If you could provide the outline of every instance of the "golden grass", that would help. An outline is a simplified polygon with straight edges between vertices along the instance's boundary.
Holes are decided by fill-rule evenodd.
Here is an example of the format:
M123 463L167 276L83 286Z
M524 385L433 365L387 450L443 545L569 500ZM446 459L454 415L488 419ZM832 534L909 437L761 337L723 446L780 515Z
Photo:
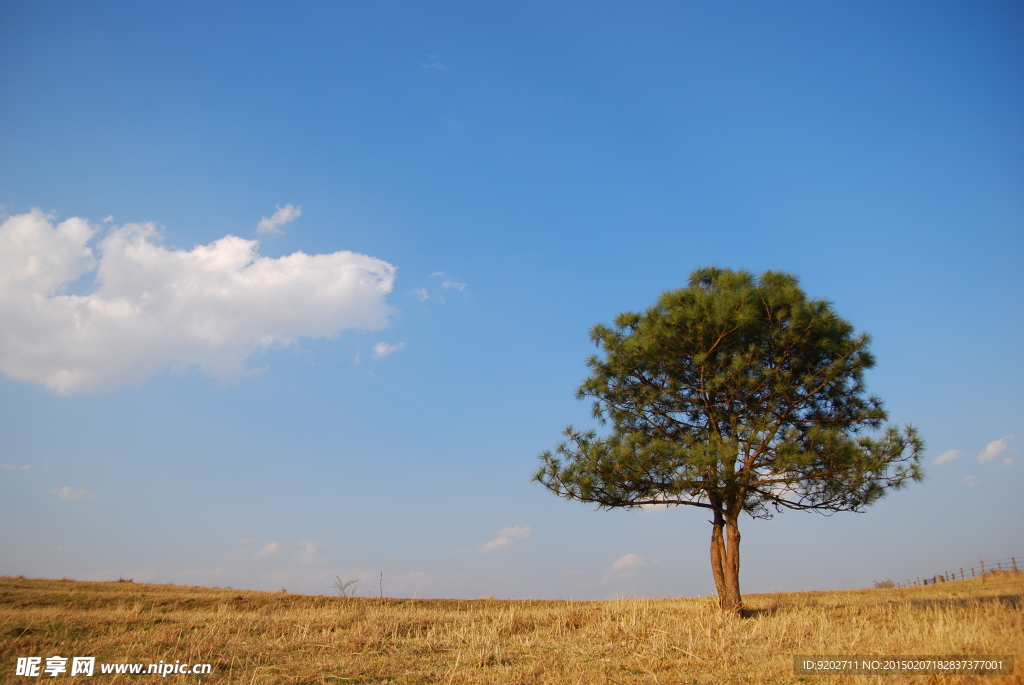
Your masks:
M376 599L331 597L115 582L102 583L0 577L0 682L46 682L69 679L15 677L15 661L18 656L96 656L98 662L210 662L212 676L169 676L159 681L170 683L471 683L536 684L731 683L1021 683L1021 676L794 676L792 654L1016 655L1019 661L1024 649L1024 573L1002 573L978 579L912 588L746 595L747 617L723 616L712 598L589 601ZM69 680L100 683L156 682L153 675L100 675Z

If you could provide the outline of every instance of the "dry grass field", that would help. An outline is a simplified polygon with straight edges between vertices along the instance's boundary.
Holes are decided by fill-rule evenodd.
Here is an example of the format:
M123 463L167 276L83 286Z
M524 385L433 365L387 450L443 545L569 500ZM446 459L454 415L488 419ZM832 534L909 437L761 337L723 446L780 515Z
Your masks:
M610 601L438 600L350 598L129 583L0 578L0 680L5 682L77 681L107 683L165 682L170 683L357 683L654 684L681 683L1021 683L1022 665L1011 676L796 676L792 668L792 654L901 654L1024 655L1024 574L1001 573L978 579L911 588L746 595L744 619L721 615L713 598L667 599L625 599ZM17 656L95 656L98 662L211 662L211 675L100 675L27 678L14 675Z

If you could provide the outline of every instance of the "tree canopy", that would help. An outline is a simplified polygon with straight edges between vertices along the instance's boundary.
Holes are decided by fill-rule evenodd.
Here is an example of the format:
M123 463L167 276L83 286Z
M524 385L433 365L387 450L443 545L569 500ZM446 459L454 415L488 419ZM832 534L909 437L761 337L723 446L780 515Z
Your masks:
M595 325L590 336L603 353L587 360L592 373L578 389L578 398L594 398L594 416L611 430L604 435L567 427L566 438L553 452L544 452L535 479L560 496L609 508L629 508L647 504L691 505L713 511L711 566L723 608L740 610L738 514L767 518L779 510L862 511L890 490L920 479L923 442L914 428L889 426L881 400L865 391L864 372L874 365L869 338L837 315L828 301L808 299L794 276L769 270L757 278L746 272L708 267L692 272L688 287L664 293L646 313L620 313L613 326Z

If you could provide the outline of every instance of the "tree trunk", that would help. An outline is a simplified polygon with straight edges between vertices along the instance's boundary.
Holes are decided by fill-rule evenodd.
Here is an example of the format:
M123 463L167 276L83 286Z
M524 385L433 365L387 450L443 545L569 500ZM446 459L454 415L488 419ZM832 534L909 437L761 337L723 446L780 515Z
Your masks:
M743 610L739 583L739 571L740 563L739 552L740 534L738 526L738 514L724 513L715 510L711 546L711 563L720 605L723 610L739 614Z
M738 525L738 512L726 515L727 556L724 562L726 594L722 599L722 608L738 613L742 613L742 601L739 582L740 560L740 533Z
M720 599L725 595L725 589L726 585L724 565L725 549L723 531L725 524L725 519L717 509L714 513L713 528L710 553L713 576L716 588L716 592Z

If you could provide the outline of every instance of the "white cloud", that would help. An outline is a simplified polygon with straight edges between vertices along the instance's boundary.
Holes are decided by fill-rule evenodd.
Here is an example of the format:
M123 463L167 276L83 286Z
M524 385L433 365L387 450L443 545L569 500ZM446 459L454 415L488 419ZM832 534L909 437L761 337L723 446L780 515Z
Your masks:
M280 547L279 543L275 542L270 542L261 549L255 556L255 558L264 558L276 555Z
M284 207L277 206L275 213L270 217L262 217L257 227L257 233L264 234L270 233L275 234L283 233L281 227L293 221L302 215L301 206L297 207L287 203Z
M441 283L441 287L447 289L457 289L461 291L467 287L467 283L460 282L450 278L445 278L445 272L438 271L430 274L430 278L437 278L446 279Z
M1004 466L1009 466L1013 464L1014 463L1014 459L1010 458L1004 458L1002 462Z
M82 218L72 218L53 226L53 218L36 209L0 222L0 319L4 335L0 336L0 368L7 376L42 384L61 394L94 391L117 386L136 384L164 368L184 368L194 365L217 377L242 374L247 357L258 350L289 343L302 336L332 337L346 328L379 329L387 325L391 309L384 298L393 288L395 268L383 260L347 251L315 255L298 252L275 259L258 255L258 241L229 236L191 250L165 249L153 224L129 224L113 228L97 243L98 261L89 245L97 231ZM60 294L67 285L90 273L94 276L95 289L87 295Z
M379 342L374 347L374 357L378 359L385 357L405 347L405 343L404 342L393 345L383 342Z
M508 548L514 544L516 540L527 539L532 536L532 528L528 527L507 527L500 530L497 537L478 548L481 552L488 553L497 551Z
M427 55L427 62L420 65L423 69L443 70L448 70L438 60L438 58L434 55Z
M648 567L648 562L646 557L632 553L629 553L619 558L611 565L611 569L617 571L637 570Z
M941 464L950 462L963 456L964 454L961 450L951 449L942 453L939 457L934 460L934 464Z
M1007 435L997 440L988 443L986 447L982 452L978 454L977 459L980 462L985 463L993 461L1009 449L1008 440L1014 436Z
M413 295L422 302L430 298L428 291L424 288L412 290Z
M31 465L16 466L5 463L0 463L0 469L7 469L25 471L30 469Z
M50 491L58 496L59 498L69 500L77 500L93 496L93 494L83 487L76 490L70 486L64 486L59 489L55 489Z
M298 555L298 561L301 563L313 563L322 559L319 554L318 550L322 545L322 543L311 540L305 540L300 543L301 550Z
M968 487L973 487L977 485L978 481L976 477L972 475L968 475L964 480Z

